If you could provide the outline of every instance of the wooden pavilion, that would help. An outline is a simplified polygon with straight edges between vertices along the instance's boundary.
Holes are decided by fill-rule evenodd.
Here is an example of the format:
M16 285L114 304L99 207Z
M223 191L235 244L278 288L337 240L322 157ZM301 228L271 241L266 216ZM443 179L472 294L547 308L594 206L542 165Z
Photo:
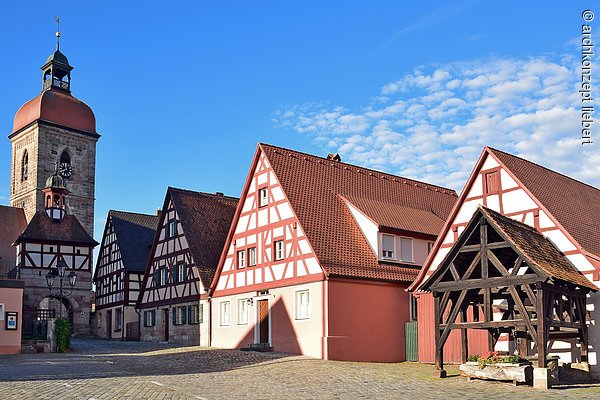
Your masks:
M466 362L468 356L467 329L488 330L488 344L491 351L502 333L508 333L516 342L519 356L526 357L532 341L537 349L537 368L546 368L549 340L576 339L580 347L580 362L587 362L588 344L588 329L586 323L586 294L591 291L596 291L596 287L580 273L550 241L532 227L504 216L480 205L453 247L438 268L420 288L432 292L434 298L435 338L436 353L435 362L437 376L444 377L443 361L444 345L452 329L460 329L462 342L462 362Z

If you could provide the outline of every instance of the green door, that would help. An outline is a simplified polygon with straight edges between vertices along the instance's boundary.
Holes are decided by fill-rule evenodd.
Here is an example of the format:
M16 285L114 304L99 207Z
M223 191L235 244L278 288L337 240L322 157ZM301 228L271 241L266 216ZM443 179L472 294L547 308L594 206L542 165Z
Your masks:
M417 321L405 322L405 328L406 350L406 361L418 361L418 334Z

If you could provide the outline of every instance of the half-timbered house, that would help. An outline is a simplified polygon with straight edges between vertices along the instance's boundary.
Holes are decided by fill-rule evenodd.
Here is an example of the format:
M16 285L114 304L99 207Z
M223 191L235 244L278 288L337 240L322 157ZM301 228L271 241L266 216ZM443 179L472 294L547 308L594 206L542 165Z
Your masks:
M158 223L158 216L136 213L110 210L107 217L99 254L94 275L94 280L96 287L95 301L96 307L96 335L105 338L117 338L123 340L139 340L139 316L135 309L150 249Z
M87 232L75 216L67 213L65 198L68 194L64 179L58 172L48 178L44 189L45 211L39 211L35 213L25 229L19 236L15 242L17 249L18 275L25 283L25 293L23 307L23 334L31 335L39 322L51 317L58 317L61 312L70 319L73 333L90 334L90 322L92 283L92 260L93 248L98 244ZM65 261L68 270L74 272L77 276L72 292L66 283L65 287L71 293L62 299L62 304L48 289L46 276L51 269L55 271L59 260Z
M137 306L141 315L141 341L168 341L173 343L209 345L210 336L210 323L208 315L208 289L214 275L230 224L234 214L238 199L226 196L221 193L212 194L179 189L169 187L163 205L145 273Z
M434 338L434 301L431 294L418 292L419 287L438 267L454 247L456 242L476 211L481 205L534 228L550 241L561 252L562 256L591 282L597 285L600 280L600 200L600 190L594 187L505 152L486 147L483 151L472 172L424 267L409 290L416 290L418 309L419 360L423 362L433 362L435 357ZM588 357L593 373L597 374L597 348L600 344L600 331L596 322L600 315L600 295L594 294L588 297L589 351ZM579 360L579 345L575 339L562 341L550 339L548 354L560 356L562 360L567 362ZM457 331L449 336L443 356L446 361L457 362L461 360L460 336ZM486 338L487 334L476 338L475 333L470 333L469 350L473 354L482 354L494 344ZM505 350L514 348L510 337L502 334L495 348ZM502 319L501 304L495 304L494 320Z
M452 190L341 162L339 154L323 158L265 144L258 144L211 290L212 345L217 347L258 349L267 348L328 359L374 361L400 361L405 359L404 325L410 318L410 301L406 288L415 278L457 197Z

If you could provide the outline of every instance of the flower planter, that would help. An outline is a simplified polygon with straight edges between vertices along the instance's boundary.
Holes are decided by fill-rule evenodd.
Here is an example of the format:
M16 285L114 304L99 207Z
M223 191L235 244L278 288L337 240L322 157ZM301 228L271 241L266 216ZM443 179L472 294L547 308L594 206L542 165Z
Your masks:
M486 364L480 367L477 362L468 362L465 364L461 364L460 367L461 375L471 378L506 381L512 381L514 384L523 383L531 384L533 377L533 368L530 363L526 362L518 363L514 364L508 363Z

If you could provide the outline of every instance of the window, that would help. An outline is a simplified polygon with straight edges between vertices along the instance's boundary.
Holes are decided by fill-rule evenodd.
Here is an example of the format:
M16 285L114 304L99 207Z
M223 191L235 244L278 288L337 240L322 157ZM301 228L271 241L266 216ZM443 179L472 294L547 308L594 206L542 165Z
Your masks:
M263 207L267 205L268 203L268 198L267 189L265 186L264 188L260 188L258 191L259 197L259 207Z
M414 261L413 256L413 242L411 238L401 238L401 260L404 261Z
M255 266L256 264L256 247L253 247L248 249L248 266Z
M274 259L277 260L283 260L284 258L284 242L283 240L279 240L274 242Z
M163 283L161 284L165 285L168 283L169 279L169 267L167 266L165 266L162 272L163 272L162 277Z
M230 303L229 301L225 301L220 303L220 325L223 326L229 326L230 324Z
M28 154L27 150L25 150L22 159L22 169L21 180L22 182L27 180L28 178Z
M172 311L172 324L175 325L182 325L186 324L187 320L188 308L187 306L181 306L177 307L174 307Z
M165 239L171 238L170 237L170 224L168 223L164 225L165 233Z
M165 239L171 238L177 236L178 234L178 222L175 220L169 222L164 226L165 230Z
M432 242L428 242L427 245L428 254L430 254L433 248L434 243Z
M202 305L190 305L192 306L188 306L188 323L191 324L197 324L202 323L203 317L203 309Z
M122 310L121 308L117 308L115 311L115 317L114 325L115 327L114 331L121 331L122 329Z
M178 274L178 282L184 282L186 279L187 281L187 265L185 264L180 264L176 267Z
M171 237L174 237L178 235L178 224L176 220L170 222L170 231Z
M243 250L241 250L237 252L237 264L238 268L244 268L245 266L245 251Z
M237 322L239 325L243 325L248 324L248 317L249 313L248 300L250 299L241 299L239 300L238 301L238 318Z
M483 177L484 179L484 194L496 194L500 192L500 175L499 171L494 171L492 172L484 173Z
M156 287L160 285L160 269L155 269L154 272L154 286Z
M295 300L296 302L296 320L303 319L310 319L310 297L309 290L301 290L296 292Z
M162 267L157 270L157 274L160 276L160 284L161 286L166 284L168 271L166 267Z
M396 258L395 253L395 236L391 235L383 234L382 237L382 254L383 258L395 259Z
M148 310L144 312L143 317L144 321L143 322L145 327L150 327L155 326L156 322L155 314L155 310Z
M410 309L410 320L413 321L417 321L417 301L415 297L414 297L412 293L409 293Z

